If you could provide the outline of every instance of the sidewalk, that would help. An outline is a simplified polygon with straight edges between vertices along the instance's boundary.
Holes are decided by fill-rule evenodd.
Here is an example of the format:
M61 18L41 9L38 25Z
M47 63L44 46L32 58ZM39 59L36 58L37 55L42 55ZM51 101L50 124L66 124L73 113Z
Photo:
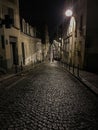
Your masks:
M96 74L84 71L80 71L80 77L83 82L92 90L94 90L92 91L98 95L98 75L96 75Z
M15 76L19 73L21 72L16 73L13 71L11 72L7 72L4 74L5 73L0 73L0 82L1 82L7 79L11 78Z
M43 63L42 61L41 63L37 63L34 65L30 65L23 67L23 68L22 72L21 70L18 70L17 74L15 71L15 69L13 69L13 70L6 73L7 74L0 73L0 82L4 81L5 80L13 77L18 75L22 73L24 73L32 69L33 69L38 66L38 65Z
M70 71L68 67L67 68L63 65L65 64L62 64L63 68L64 68L74 76L81 82L84 84L97 95L98 95L98 75L94 73L88 72L83 70L79 70L79 77L77 73L77 68L74 68L74 73L73 71L73 68L71 67L70 66Z
M30 68L34 66L29 65L25 67L24 66L22 71L20 67L19 66L16 70L16 68L12 68L11 70L7 70L9 71L5 73L0 73L0 82L5 81L5 80L13 77L25 72L29 70L30 69L32 69Z

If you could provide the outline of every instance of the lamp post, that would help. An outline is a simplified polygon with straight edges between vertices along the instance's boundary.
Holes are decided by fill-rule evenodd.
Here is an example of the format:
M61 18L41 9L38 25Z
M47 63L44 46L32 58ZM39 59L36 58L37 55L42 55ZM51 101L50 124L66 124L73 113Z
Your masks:
M74 55L75 51L75 44L74 46L75 40L75 36L74 38L75 34L75 25L76 27L75 17L73 15L73 10L71 9L67 9L65 13L66 17L70 17L70 21L68 29L68 35L70 36L69 39L70 39L69 50L70 54L69 52L69 62L73 67L75 63L75 53Z
M70 23L68 25L67 32L69 37L67 38L70 39L69 42L70 40L69 45L69 53L70 51L68 58L68 64L72 64L72 56L73 46L72 48L73 44L73 19L72 21L73 16L73 12L71 8L70 8L65 11L65 15L68 19L69 17L68 21L68 23L70 19ZM70 44L71 41L72 44ZM70 36L70 34L71 34L71 35Z
M70 55L71 61L69 61L69 63L72 62L73 69L73 73L74 73L74 69L76 62L76 57L75 52L76 48L75 43L76 43L75 39L76 27L77 26L76 23L76 18L77 17L73 16L73 10L71 9L69 9L65 11L66 18L67 17L71 17L69 27L71 29L67 30L70 31L68 32L72 34L71 38L70 42L71 40L71 43L69 47L70 47L69 52L71 50L70 54L71 53ZM79 59L78 61L77 74L79 77Z

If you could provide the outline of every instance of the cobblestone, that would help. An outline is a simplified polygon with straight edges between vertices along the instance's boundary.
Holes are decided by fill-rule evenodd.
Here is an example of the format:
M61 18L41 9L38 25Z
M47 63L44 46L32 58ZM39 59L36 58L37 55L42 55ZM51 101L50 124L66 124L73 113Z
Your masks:
M79 82L67 73L52 64L45 64L47 65L42 65L34 70L30 72L30 74L22 80L9 89L3 89L2 93L0 96L0 130L32 130L84 130L82 129L91 130L97 130L98 128L97 121L98 123L98 116L97 112L98 108L98 100L96 96Z

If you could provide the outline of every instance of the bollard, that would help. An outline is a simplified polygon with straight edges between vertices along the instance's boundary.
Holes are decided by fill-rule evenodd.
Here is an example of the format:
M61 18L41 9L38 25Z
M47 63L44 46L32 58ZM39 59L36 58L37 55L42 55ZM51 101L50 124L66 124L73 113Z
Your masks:
M70 63L69 65L69 72L70 70Z
M65 61L64 63L64 68L66 68Z
M66 70L68 68L68 64L66 62Z
M21 69L20 67L21 71L23 71L23 67L22 62L21 60L21 67L20 65Z
M74 63L73 65L73 75L74 73Z
M16 64L15 65L15 73L19 72L18 71L18 68Z
M62 67L64 67L64 63L62 61Z
M63 61L64 69L65 67L65 63Z
M79 65L78 63L77 70L77 75L79 78Z
M0 66L3 67L3 58L4 57L0 56Z

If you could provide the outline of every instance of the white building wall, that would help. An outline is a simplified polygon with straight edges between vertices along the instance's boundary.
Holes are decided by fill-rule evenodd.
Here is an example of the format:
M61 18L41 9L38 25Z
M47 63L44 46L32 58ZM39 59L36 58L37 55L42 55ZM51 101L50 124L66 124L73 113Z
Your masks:
M42 56L41 40L36 38L35 35L34 28L30 26L30 25L25 22L25 20L22 20L22 26L23 32L20 31L20 26L19 13L19 9L18 0L12 0L12 2L9 1L11 0L0 0L0 18L4 19L4 15L8 14L7 9L8 8L12 8L14 11L14 26L8 29L3 25L2 29L1 27L0 30L0 56L2 56L4 61L4 63L7 68L7 69L11 69L13 66L13 53L11 40L16 44L18 59L18 65L20 66L22 61L23 64L22 50L22 48L21 44L24 43L25 59L25 65L26 65L37 62L39 59L40 61ZM2 46L1 35L5 36L4 37L4 43L5 47L3 50ZM15 37L15 39L17 40L13 41ZM39 44L39 48L38 46ZM30 35L32 36L29 36Z
M31 64L32 63L36 63L37 61L42 59L42 55L41 40L40 39L34 38L26 35L22 33L21 32L20 43L24 42L22 43L24 43L25 53L25 65Z

